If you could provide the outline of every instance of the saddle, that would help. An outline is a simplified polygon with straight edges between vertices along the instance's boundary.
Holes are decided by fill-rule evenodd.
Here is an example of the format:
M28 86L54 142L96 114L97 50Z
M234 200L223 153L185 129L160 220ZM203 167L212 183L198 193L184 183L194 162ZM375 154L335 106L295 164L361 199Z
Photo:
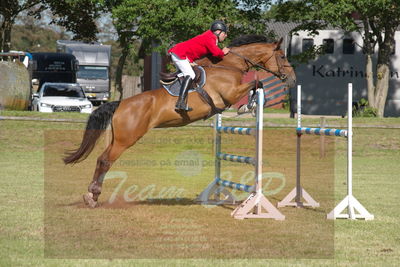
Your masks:
M209 95L203 88L206 82L206 73L203 67L195 65L193 69L195 73L195 77L192 83L192 88L188 90L188 93L195 92L199 93L204 102L210 105L211 109L208 115L203 119L207 119L218 113L221 113L225 110L216 107L212 99ZM183 79L184 78L182 73L178 71L179 72L169 73L160 72L160 82L162 86L170 95L175 96L179 96L179 93Z
M168 85L174 82L181 77L183 77L183 74L179 71L177 71L173 73L168 73L160 72L160 83ZM192 67L195 73L195 77L193 81L193 83L199 83L202 77L203 73L205 78L205 73L203 68L199 66L196 65Z
M173 73L168 73L160 72L160 82L164 89L165 89L169 92L168 93L174 96L179 96L179 93L183 79L184 78L182 73L178 71ZM194 66L193 69L196 75L193 81L192 82L192 88L188 91L189 93L195 91L195 90L203 87L206 81L206 74L204 69L200 66Z

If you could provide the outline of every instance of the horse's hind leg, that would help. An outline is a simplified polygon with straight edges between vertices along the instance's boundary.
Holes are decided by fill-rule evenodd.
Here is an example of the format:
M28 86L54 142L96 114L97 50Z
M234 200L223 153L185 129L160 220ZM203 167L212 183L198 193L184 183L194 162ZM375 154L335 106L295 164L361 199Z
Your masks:
M139 95L139 96L128 101L122 102L114 114L112 121L112 125L113 141L101 155L97 160L96 168L93 179L88 188L89 193L83 196L85 201L90 207L96 207L98 198L101 193L102 185L106 174L113 164L126 149L134 145L141 137L145 135L150 128L155 124L151 119L154 114L153 110L151 108L155 97L145 97L148 95Z
M85 203L92 208L96 207L98 198L101 193L103 180L106 174L113 164L125 150L126 150L127 146L123 146L115 143L111 143L103 153L98 157L95 171L93 179L88 188L88 193L83 196Z
M87 205L93 208L97 205L98 198L101 192L103 181L106 174L113 164L121 155L126 149L134 145L149 129L148 120L132 123L127 123L127 119L123 120L114 120L113 135L113 141L102 154L98 157L95 171L93 179L88 188L88 193L84 195L84 200ZM141 119L146 117L144 115L140 115Z

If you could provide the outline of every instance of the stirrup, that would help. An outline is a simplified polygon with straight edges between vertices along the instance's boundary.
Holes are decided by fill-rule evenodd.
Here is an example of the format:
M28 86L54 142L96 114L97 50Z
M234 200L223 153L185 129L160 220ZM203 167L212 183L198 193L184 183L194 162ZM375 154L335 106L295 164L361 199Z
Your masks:
M179 103L177 103L175 107L175 111L179 112L180 111L184 111L189 112L187 111L192 111L193 109L186 104L181 102Z

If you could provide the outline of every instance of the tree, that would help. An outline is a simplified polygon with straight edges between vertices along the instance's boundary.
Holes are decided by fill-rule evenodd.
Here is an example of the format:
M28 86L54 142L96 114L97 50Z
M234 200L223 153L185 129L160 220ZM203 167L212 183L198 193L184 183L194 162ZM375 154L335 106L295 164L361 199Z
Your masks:
M174 44L188 39L208 29L212 21L218 19L224 20L230 27L229 35L232 37L242 33L260 33L264 34L266 31L266 24L260 19L263 8L271 2L268 0L248 0L244 1L224 0L217 1L213 0L153 0L149 1L135 0L119 0L114 1L110 0L104 0L104 3L109 6L118 36L122 51L116 76L117 89L122 92L121 81L123 65L127 55L131 49L133 42L141 39L142 45L142 49L147 53L155 51L165 54L168 48Z
M361 34L363 41L363 51L366 57L366 75L368 91L368 100L371 107L376 109L378 117L383 117L389 85L390 72L389 68L390 64L390 55L393 50L395 43L394 36L396 29L400 24L400 3L396 0L308 0L288 1L280 0L277 7L274 10L275 18L284 21L295 21L301 23L297 30L308 30L314 32L325 27L329 24L334 26L338 26L347 31L355 31ZM378 47L378 57L376 66L374 67L372 61L372 57L376 44Z
M99 1L91 0L43 0L42 2L45 7L48 8L56 15L51 22L63 27L68 31L71 31L74 35L72 39L87 42L96 41L97 39L96 35L98 32L96 21L105 10L103 5Z
M216 19L223 19L230 27L229 35L234 36L245 33L265 33L267 29L265 23L260 18L261 14L261 10L260 6L270 2L268 1L242 1L222 0L218 1L212 0L177 0L173 1L165 0L153 0L144 2L139 0L125 0L111 10L114 17L116 29L126 31L134 29L134 35L140 38L143 42L147 52L154 51L164 52L172 44L186 40L208 29L212 21ZM157 48L154 47L153 43L157 43Z
M64 1L56 0L2 0L0 7L0 51L9 51L10 47L12 28L15 23L15 18L22 12L26 10L28 15L37 18L41 18L41 12L49 8L55 16L53 18L51 22L66 28L66 30L71 31L74 35L72 39L86 41L93 41L97 40L96 35L98 31L96 23L96 19L101 15L104 10L102 5L94 0L62 0Z
M30 15L38 14L41 10L39 3L40 3L40 0L21 1L17 0L1 0L0 11L0 51L8 52L10 49L12 28L15 22L15 20L19 13L26 10L31 10Z
M12 45L12 49L18 51L39 52L43 52L56 51L56 41L63 38L62 34L50 29L33 25L28 27L25 25L14 25L11 39Z

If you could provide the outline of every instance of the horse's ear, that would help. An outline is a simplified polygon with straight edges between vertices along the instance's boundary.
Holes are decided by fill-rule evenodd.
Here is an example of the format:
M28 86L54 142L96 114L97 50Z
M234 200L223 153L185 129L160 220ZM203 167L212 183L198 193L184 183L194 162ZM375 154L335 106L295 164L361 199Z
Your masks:
M276 43L276 46L274 50L276 51L281 49L280 48L280 47L283 41L283 37L279 38L281 39Z

